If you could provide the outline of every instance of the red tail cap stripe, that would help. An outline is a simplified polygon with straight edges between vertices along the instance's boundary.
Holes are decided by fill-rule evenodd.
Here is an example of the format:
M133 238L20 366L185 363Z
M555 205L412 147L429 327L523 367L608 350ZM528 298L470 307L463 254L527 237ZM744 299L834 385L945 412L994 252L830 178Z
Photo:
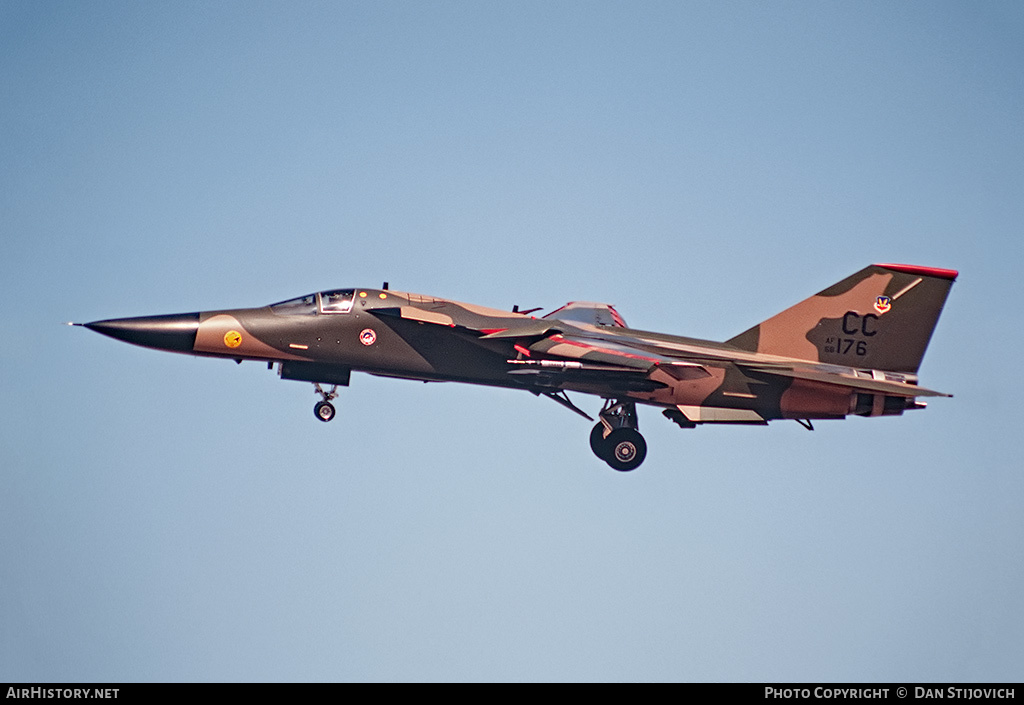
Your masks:
M875 264L874 266L885 268L905 273L926 276L931 276L946 279L955 280L958 275L958 271L956 270L926 267L913 265L893 264Z

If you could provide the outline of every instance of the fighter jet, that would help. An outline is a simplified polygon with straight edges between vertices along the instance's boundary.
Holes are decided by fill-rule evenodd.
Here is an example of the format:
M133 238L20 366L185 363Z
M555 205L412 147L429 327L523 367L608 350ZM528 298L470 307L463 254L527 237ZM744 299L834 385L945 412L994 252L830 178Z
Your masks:
M811 431L815 420L862 416L891 416L926 406L918 398L950 396L918 386L918 369L957 271L898 264L878 264L867 267L723 343L631 329L611 304L574 301L542 317L532 315L541 309L507 311L381 287L326 290L262 307L104 320L79 325L111 337L145 347L200 356L263 361L283 379L310 382L321 399L313 408L316 419L328 423L334 416L338 386L348 386L352 372L423 381L451 381L517 389L548 398L594 422L567 394L571 391L604 399L589 438L593 453L618 472L636 469L646 457L646 443L639 431L637 404L651 406L686 430L707 424L766 424L773 420L794 419Z

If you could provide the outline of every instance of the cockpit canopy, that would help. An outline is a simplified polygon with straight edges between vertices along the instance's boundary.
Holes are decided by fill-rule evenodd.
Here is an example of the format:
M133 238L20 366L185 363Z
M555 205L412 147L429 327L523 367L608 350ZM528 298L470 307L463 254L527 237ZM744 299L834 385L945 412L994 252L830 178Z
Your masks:
M351 312L355 296L355 289L342 289L315 293L270 305L271 310L275 313L283 315L342 314Z
M355 293L355 289L346 289L319 293L320 313L349 313L352 309Z

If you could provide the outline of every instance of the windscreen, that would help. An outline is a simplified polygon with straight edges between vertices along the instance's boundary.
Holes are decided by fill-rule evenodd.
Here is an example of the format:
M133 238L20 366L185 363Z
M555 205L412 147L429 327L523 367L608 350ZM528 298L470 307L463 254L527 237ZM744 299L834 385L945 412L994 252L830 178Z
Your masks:
M316 298L315 294L311 294L305 296L273 304L270 307L274 313L286 315L308 314L312 314L316 313Z

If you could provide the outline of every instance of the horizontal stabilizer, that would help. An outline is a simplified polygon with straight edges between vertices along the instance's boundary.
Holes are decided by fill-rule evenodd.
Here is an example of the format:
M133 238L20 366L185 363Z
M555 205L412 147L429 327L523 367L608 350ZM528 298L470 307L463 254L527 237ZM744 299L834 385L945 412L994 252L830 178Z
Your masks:
M748 364L736 364L740 369L792 378L819 382L848 388L866 393L879 393L892 396L911 397L923 396L940 397L951 397L951 395L931 390L911 384L881 379L869 379L813 370L795 369L772 365Z

